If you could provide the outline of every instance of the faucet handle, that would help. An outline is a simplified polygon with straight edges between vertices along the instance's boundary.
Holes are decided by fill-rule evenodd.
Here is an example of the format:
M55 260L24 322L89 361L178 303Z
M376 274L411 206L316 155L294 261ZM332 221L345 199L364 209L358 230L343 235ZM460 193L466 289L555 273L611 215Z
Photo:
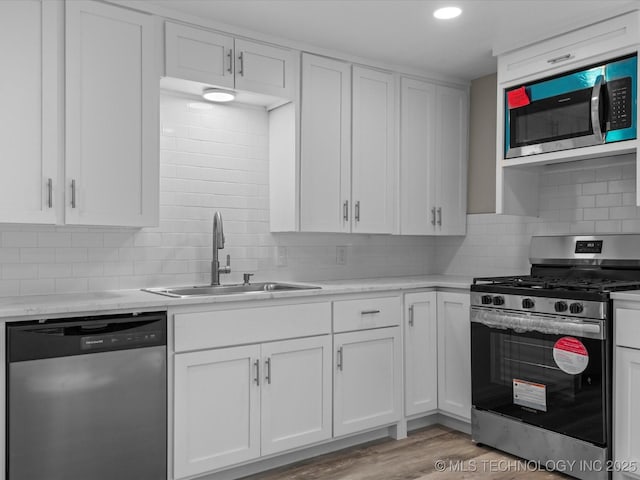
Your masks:
M251 277L255 274L251 273L243 273L243 282L246 286L247 285L250 283L250 277Z
M230 254L227 254L226 257L226 267L229 267L230 269Z

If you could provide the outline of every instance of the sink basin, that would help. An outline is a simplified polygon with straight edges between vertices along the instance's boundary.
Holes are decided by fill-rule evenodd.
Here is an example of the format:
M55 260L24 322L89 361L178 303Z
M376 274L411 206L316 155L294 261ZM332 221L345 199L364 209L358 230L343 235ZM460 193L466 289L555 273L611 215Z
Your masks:
M296 291L301 290L320 289L321 287L308 285L272 282L265 282L261 283L241 284L221 285L213 286L209 285L201 286L195 286L141 289L144 291L176 298L184 298L204 296L212 296L262 292Z

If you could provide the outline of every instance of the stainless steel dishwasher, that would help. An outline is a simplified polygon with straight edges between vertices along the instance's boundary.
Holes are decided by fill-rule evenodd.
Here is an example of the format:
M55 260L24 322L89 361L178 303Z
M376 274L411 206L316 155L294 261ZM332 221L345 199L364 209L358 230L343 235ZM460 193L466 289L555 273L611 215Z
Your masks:
M14 323L7 323L7 480L166 480L167 465L166 314L161 312Z

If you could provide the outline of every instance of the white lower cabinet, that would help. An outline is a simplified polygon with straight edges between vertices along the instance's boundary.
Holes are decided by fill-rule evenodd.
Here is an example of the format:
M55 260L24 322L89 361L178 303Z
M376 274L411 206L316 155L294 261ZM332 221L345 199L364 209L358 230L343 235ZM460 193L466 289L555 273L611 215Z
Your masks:
M427 413L438 409L438 394L437 315L437 291L411 293L405 294L405 336L404 340L405 354L405 415L410 416Z
M614 395L615 401L615 408L614 455L616 463L621 466L628 465L631 472L636 474L630 476L627 472L619 471L614 473L614 478L622 479L627 478L640 479L640 411L638 407L640 400L640 349L616 347L615 378L616 386Z
M174 449L174 478L182 478L215 470L249 460L331 438L331 339L329 335L254 345L176 354L175 362Z
M637 406L640 402L640 331L637 324L640 319L640 302L623 308L616 306L614 316L614 333L616 343L614 365L614 387L613 391L614 405L613 447L614 469L613 478L618 480L627 479L640 479L640 411Z
M331 337L327 336L316 337L263 344L262 353L264 367L264 381L262 385L261 436L262 455L268 455L324 440L331 437L331 381Z
M335 334L334 339L335 374L334 379L334 436L340 436L396 422L401 418L401 395L402 381L400 327L391 327Z
M470 297L468 293L438 292L437 297L438 335L438 409L445 414L450 414L465 420L470 420L471 406L471 372L470 349Z
M198 474L259 457L260 453L260 387L258 383L257 369L260 356L260 345L254 345L214 350L175 354L174 443L174 477L180 478Z

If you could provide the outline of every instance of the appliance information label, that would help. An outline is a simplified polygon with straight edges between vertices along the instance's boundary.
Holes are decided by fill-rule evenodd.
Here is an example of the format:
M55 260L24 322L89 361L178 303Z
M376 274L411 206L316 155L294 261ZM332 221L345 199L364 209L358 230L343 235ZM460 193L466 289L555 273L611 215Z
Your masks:
M546 412L547 411L546 398L546 386L542 384L530 382L518 379L513 379L513 403L522 406Z
M585 346L579 339L572 337L561 337L555 344L553 350L553 356L556 363L563 372L573 375L582 373L587 367L589 360L588 352Z

